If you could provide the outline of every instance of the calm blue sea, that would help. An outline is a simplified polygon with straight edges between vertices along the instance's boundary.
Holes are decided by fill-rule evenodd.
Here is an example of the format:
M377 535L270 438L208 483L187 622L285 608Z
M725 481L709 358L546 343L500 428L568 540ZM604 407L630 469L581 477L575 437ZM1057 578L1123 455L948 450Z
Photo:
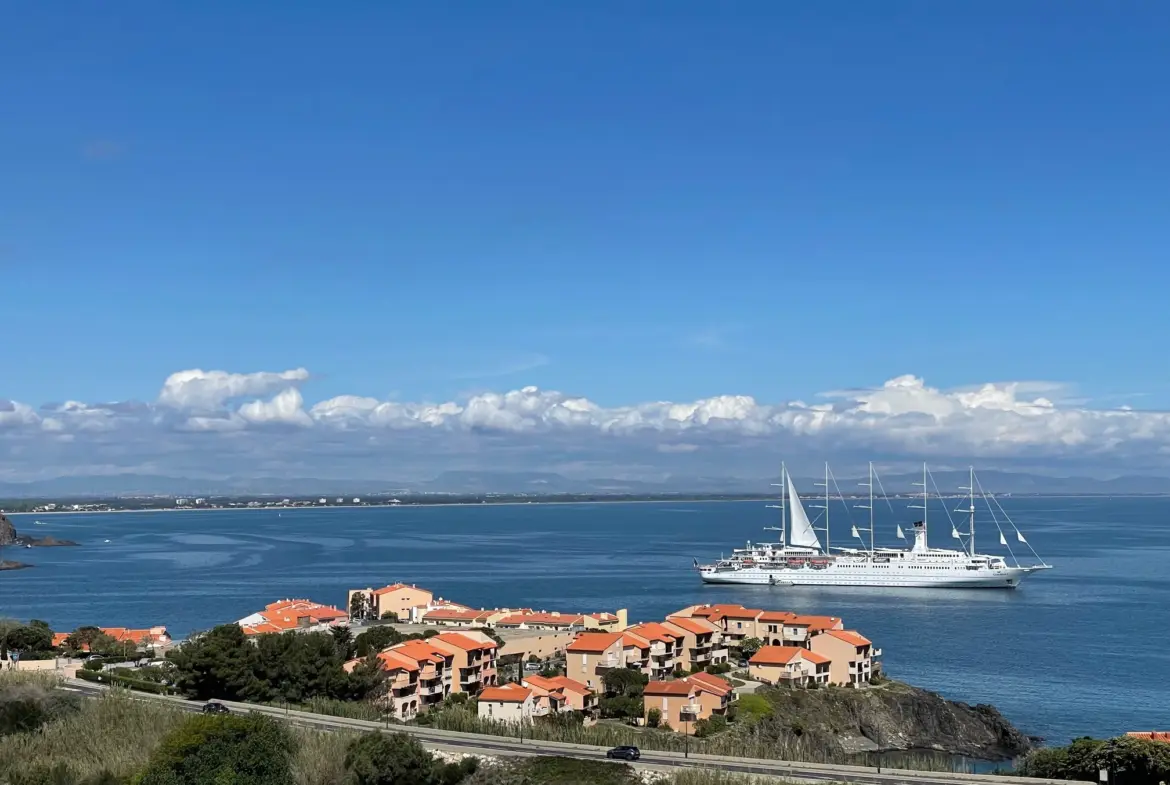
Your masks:
M724 602L841 616L883 648L887 672L957 700L993 703L1021 728L1057 744L1082 734L1108 736L1129 730L1170 727L1170 568L1170 499L1048 499L1007 499L1004 504L1033 544L1057 569L1028 579L1018 591L952 591L708 587L691 570L692 557L708 558L762 535L776 513L755 502L541 505L262 511L203 511L11 517L22 533L78 540L83 547L23 550L5 556L36 563L35 569L0 573L0 616L43 618L62 631L83 624L130 626L167 625L176 636L242 617L277 598L304 596L343 607L346 588L402 581L424 585L444 596L476 606L525 605L536 608L587 611L628 607L633 619L656 619L688 603ZM879 539L893 545L894 514L904 524L914 518L897 506L879 514ZM931 542L948 547L952 541L940 506ZM979 549L1001 552L993 529Z

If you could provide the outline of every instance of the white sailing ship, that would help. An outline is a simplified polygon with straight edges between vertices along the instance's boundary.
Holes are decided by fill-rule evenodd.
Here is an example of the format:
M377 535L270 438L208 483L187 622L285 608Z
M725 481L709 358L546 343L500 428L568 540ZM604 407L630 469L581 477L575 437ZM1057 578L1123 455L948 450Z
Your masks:
M705 583L792 586L846 586L932 588L1015 588L1029 573L1052 568L1038 556L996 499L983 491L972 468L968 478L966 506L955 511L966 515L967 531L960 531L946 508L953 538L960 541L960 549L931 548L928 543L929 471L924 464L921 503L910 507L922 510L922 520L913 524L913 545L909 548L874 547L874 470L871 462L868 482L869 504L856 506L869 511L869 529L850 523L851 534L863 547L829 547L829 520L831 473L826 463L824 487L825 493L819 529L810 519L786 469L782 467L780 508L782 526L765 529L780 532L780 543L747 543L747 547L734 549L731 556L706 565L694 564ZM1007 549L1012 565L1002 556L977 553L975 543L977 494L985 502L998 533L1000 545ZM1007 538L1008 532L1031 552L1037 563L1023 566L1012 549ZM897 538L906 539L900 524L896 528ZM868 548L864 547L863 531L868 533Z

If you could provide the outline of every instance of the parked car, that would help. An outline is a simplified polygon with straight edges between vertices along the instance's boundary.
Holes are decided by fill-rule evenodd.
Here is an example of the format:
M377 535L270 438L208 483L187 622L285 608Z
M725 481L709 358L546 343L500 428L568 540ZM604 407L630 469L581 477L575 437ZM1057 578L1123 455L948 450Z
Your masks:
M544 667L541 663L537 662L527 662L524 666L524 671L528 673L537 673L541 671Z
M629 761L636 761L640 759L640 751L638 747L634 746L626 746L622 745L611 749L606 752L606 757L612 759L623 759Z
M206 714L230 714L230 710L224 705L216 701L208 701L202 708L202 712Z

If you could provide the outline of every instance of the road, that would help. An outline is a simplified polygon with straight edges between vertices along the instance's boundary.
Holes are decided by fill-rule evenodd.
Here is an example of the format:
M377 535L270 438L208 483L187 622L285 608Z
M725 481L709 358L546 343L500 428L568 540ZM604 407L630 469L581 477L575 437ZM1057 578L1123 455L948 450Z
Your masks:
M669 771L684 768L711 768L740 773L819 782L846 782L868 785L992 785L1007 783L1018 785L1069 785L1066 781L987 775L897 770L882 771L871 767L844 766L705 755L693 755L645 750L637 766L659 771ZM481 756L507 757L514 756L552 755L604 761L605 748L601 747L447 731L408 725L391 725L271 707L222 701L234 711L254 711L275 717L296 725L330 732L346 730L355 732L388 730L413 734L428 748ZM203 703L180 698L133 692L136 699L168 703L181 710L197 713L202 711ZM65 689L90 697L100 696L108 691L108 687L70 678Z

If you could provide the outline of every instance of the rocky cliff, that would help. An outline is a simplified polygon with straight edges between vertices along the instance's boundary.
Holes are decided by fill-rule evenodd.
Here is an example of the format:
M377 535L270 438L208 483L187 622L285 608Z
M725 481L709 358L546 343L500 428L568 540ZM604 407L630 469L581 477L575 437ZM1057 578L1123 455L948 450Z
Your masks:
M49 536L39 538L19 535L13 523L4 514L0 512L0 547L7 546L20 546L27 545L35 547L77 546L77 543L69 540L62 540Z
M829 756L885 751L926 750L989 760L1006 760L1017 756L1034 747L1034 741L1014 727L994 707L950 701L935 693L897 682L886 682L868 689L856 690L839 688L803 689L765 689L757 693L768 702L771 712L757 723L757 734L785 741L800 741L802 746L821 749Z

